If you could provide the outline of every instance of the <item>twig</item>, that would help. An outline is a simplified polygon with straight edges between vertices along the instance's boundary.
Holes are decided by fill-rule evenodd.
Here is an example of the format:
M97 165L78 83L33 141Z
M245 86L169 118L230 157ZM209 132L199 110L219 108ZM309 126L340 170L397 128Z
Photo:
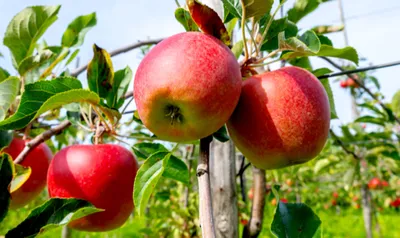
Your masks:
M62 122L58 125L44 132L37 136L25 145L24 149L22 151L14 161L15 164L20 164L25 159L29 152L35 148L40 144L45 141L49 139L54 135L56 135L60 133L71 125L71 122L67 120Z
M241 160L242 158L241 165L240 169L237 175L238 176L240 176L240 184L242 200L246 203L247 200L246 191L244 172L245 171L244 166L245 162L245 158L242 154L241 156ZM251 164L249 163L245 166L249 166Z
M362 81L359 80L350 73L346 73L351 79L369 95L375 100L377 101L382 108L386 111L390 111L388 107L380 100L378 99L376 95L375 95L364 85ZM330 59L326 57L320 57L329 63L336 68L343 72L345 72L345 70L333 61ZM394 115L393 116L393 117L398 124L400 124L400 119ZM390 66L385 66L388 67Z
M330 129L330 133L332 136L336 141L343 149L346 153L351 155L355 158L353 159L359 160L361 159L356 153L348 149L344 144L333 131L334 130Z
M251 163L247 163L244 167L241 167L237 175L235 176L241 176L245 171L249 166L250 168ZM243 164L244 162L244 156L243 158Z
M395 61L397 62L394 62L383 64L366 67L354 69L355 70L348 70L346 71L341 68L342 69L338 69L343 71L335 73L323 75L318 77L320 79L328 78L338 76L349 74L352 74L372 70L390 67L400 65L400 61ZM331 62L335 63L327 58L324 60L328 59L330 64L334 65Z
M242 10L242 19L241 26L242 36L244 44L245 56L244 61L248 61L247 60L249 57L249 53L247 45L246 35L245 33L246 29L245 24L246 26L246 16L245 5L244 0L241 0Z
M133 91L129 91L131 92L127 92L124 96L126 100L127 99L131 97L133 97Z
M111 57L116 56L123 53L127 52L146 45L151 45L158 44L162 39L153 39L155 40L140 41L136 43L119 48L109 53ZM76 77L86 70L88 65L86 64L77 69L71 73L71 76Z
M205 238L215 238L215 232L213 214L211 195L211 190L209 174L209 164L210 148L210 144L212 140L212 136L209 136L200 140L200 153L198 165L197 170L198 183L199 189L199 199L200 221L202 232L202 236Z

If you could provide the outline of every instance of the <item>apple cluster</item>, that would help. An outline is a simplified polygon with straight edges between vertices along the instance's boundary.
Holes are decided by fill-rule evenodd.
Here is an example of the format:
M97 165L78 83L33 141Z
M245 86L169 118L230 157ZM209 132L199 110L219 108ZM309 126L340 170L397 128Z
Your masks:
M187 32L174 35L164 40L157 45L144 57L137 70L134 83L134 94L138 113L144 125L160 139L177 142L183 142L197 140L210 135L226 124L231 138L236 146L251 163L262 169L275 169L306 162L318 155L326 143L330 125L330 108L327 94L323 86L313 74L301 68L291 66L249 77L243 81L239 64L230 49L213 36L197 32Z
M345 80L340 81L340 86L343 88L349 88L347 87L354 88L359 88L359 85L353 80L355 79L349 78L348 78Z

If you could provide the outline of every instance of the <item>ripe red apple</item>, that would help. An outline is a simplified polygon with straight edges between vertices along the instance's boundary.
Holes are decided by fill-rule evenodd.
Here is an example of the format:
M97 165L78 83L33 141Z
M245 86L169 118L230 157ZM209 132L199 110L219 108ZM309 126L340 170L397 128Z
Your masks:
M348 86L347 81L340 81L340 86L343 88L347 88Z
M335 199L334 198L331 202L332 206L336 206L337 204L337 200Z
M174 35L164 40L157 45L144 57L137 70L134 82L134 95L139 116L145 126L159 138L171 141L186 141L195 140L206 137L221 128L229 118L237 105L240 95L242 81L239 64L229 48L220 41L212 36L197 32L188 32Z
M375 177L371 179L368 184L369 189L373 190L378 189L381 187L381 183L379 179L380 178Z
M59 151L51 162L48 172L48 190L51 197L68 198L79 198L90 202L97 208L105 209L105 211L89 215L74 221L69 224L71 228L79 230L92 231L105 231L114 229L123 225L133 211L133 197L134 180L138 169L138 165L132 153L123 147L111 144L100 144L98 145L73 145L65 148Z
M347 86L351 87L358 88L359 86L352 78L348 78L346 81Z
M49 160L53 157L52 153L50 149L45 143L41 143L41 144L29 152L21 164L23 166L31 168L31 174L27 181L18 189L11 194L11 199L10 208L14 209L22 207L26 205L35 198L39 195L46 185L46 180L47 172L49 165ZM13 139L9 146L3 150L7 153L12 157L13 161L16 159L20 152L24 149L25 145L28 141L18 138L13 138Z
M400 207L400 198L399 197L397 198L393 201L390 203L390 207L391 206L395 208Z
M332 192L334 193L332 194L334 198L338 198L339 196L338 192L334 191L336 192Z
M323 148L328 137L330 122L330 108L327 94L323 86L315 76L302 68L290 66L274 71L250 77L243 82L242 91L239 102L227 125L231 138L237 147L250 162L261 169L276 169L306 162L318 155Z
M389 183L387 181L383 180L381 182L381 186L384 187L388 187L389 185Z
M283 198L279 200L284 203L288 203L288 200L286 198Z

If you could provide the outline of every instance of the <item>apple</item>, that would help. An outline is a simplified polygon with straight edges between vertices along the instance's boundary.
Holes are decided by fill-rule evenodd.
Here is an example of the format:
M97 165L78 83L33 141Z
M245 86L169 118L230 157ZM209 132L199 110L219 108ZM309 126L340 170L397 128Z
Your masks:
M138 169L138 165L134 156L130 151L121 146L112 144L99 144L97 145L73 145L65 148L59 151L51 162L49 168L47 178L50 197L67 198L78 198L88 201L98 208L104 209L104 211L86 216L70 223L69 226L74 229L88 231L108 231L122 226L129 217L133 210L133 195L134 181Z
M248 220L246 219L241 219L240 221L243 226L246 226L248 224Z
M356 209L360 209L361 207L362 206L358 203L354 205L355 210Z
M348 86L347 81L340 81L340 87L345 88L349 87Z
M393 201L390 203L390 207L391 206L395 208L400 207L400 198L399 197L397 198Z
M359 86L352 78L348 78L346 81L347 86L350 87L358 88Z
M239 102L227 125L231 137L235 145L252 164L261 169L276 169L307 162L317 156L323 148L328 138L330 123L330 108L327 94L323 86L313 74L299 67L290 66L250 77L243 82L242 91Z
M252 187L248 192L248 198L251 200L253 200L254 195L254 191Z
M279 200L284 203L288 203L288 200L286 198L283 198Z
M293 184L293 180L289 179L288 180L287 178L286 183L290 188Z
M389 185L389 183L387 181L383 180L381 182L381 186L384 187L388 187Z
M278 205L277 204L277 202L276 198L273 198L271 201L271 205L274 206Z
M134 96L139 116L145 126L160 139L178 142L196 140L212 134L224 125L234 111L240 96L242 79L238 62L230 49L219 40L213 36L198 32L187 32L174 35L157 44L143 59L137 69L134 82Z
M338 198L339 196L338 192L334 191L336 192L333 192L332 196L335 198Z
M371 179L368 184L369 189L373 190L378 189L381 187L381 182L379 178L375 177Z
M16 209L25 206L39 195L46 185L46 180L47 172L49 165L49 161L53 156L53 155L50 149L44 142L37 146L37 147L30 151L20 165L31 168L31 174L27 181L18 189L11 194L11 198L10 209ZM30 140L24 140L20 138L13 138L9 146L2 151L8 153L14 161L20 153L24 149L25 145Z
M331 204L333 205L331 206L336 206L337 204L337 200L336 199L332 199Z

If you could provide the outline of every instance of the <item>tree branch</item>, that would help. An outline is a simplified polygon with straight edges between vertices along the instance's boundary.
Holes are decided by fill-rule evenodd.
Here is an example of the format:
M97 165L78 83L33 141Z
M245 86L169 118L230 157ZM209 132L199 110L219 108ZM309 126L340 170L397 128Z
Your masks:
M200 221L202 232L202 236L205 238L215 238L215 232L213 214L211 195L211 190L209 174L209 164L210 148L210 144L212 140L212 136L209 136L200 140L200 153L198 165L197 170L198 183L199 189L199 199Z
M122 47L110 52L109 53L111 57L116 56L120 54L125 53L127 52L146 45L151 45L158 44L162 39L155 39L153 40L141 41ZM70 76L76 77L86 70L88 65L89 64L87 64L78 68L70 74L72 75Z
M351 155L355 158L353 159L359 160L361 159L356 153L348 149L344 144L333 131L334 130L330 129L330 133L332 136L336 141L342 148L346 153Z
M58 125L42 133L27 143L22 151L14 161L15 164L20 164L25 159L29 152L35 148L40 144L45 141L49 139L54 135L56 135L60 133L71 125L71 122L67 120L68 121L64 121Z
M346 72L347 76L354 80L355 83L360 87L370 96L379 103L379 104L384 110L389 111L389 108L370 91L363 83L363 82L352 75L351 74L351 73ZM326 57L320 57L329 63L336 68L343 72L345 72L345 70L340 66L330 59ZM394 115L393 116L393 117L396 121L399 125L400 123L400 119ZM389 65L385 66L388 67L389 67ZM400 62L396 62L396 64L398 63Z

